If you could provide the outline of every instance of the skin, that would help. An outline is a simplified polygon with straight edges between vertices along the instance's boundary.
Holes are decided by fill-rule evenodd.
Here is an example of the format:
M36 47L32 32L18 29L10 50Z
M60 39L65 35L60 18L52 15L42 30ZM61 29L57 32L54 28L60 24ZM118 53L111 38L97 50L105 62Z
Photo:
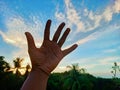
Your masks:
M57 29L54 35L52 40L50 40L50 32L51 20L48 20L45 27L44 34L44 39L42 44L40 48L37 48L35 45L34 39L33 39L32 35L28 32L25 33L27 39L28 47L28 51L29 55L32 65L32 69L29 75L23 85L21 89L22 90L46 90L47 81L51 72L53 71L62 59L64 57L68 54L74 50L75 50L78 45L76 44L75 44L72 46L64 50L61 50L61 48L65 41L70 31L70 28L67 28L60 39L59 38L62 30L65 25L65 23L61 23Z

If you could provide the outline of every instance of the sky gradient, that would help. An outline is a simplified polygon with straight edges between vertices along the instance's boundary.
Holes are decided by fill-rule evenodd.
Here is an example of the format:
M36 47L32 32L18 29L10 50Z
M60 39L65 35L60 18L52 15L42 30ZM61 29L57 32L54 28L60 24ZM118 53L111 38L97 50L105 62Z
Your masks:
M25 59L24 65L26 63L30 63L30 62L27 51L27 44L26 39L24 33L25 31L31 32L34 37L36 44L37 47L40 47L43 37L44 27L48 19L52 19L51 32L51 39L60 22L61 23L65 21L66 25L64 28L65 30L68 26L69 27L71 28L71 32L68 37L63 47L63 49L75 43L79 45L77 49L69 55L65 57L54 71L55 72L59 72L67 70L66 66L76 63L79 63L79 66L86 69L88 73L90 73L96 76L103 77L112 77L111 71L114 62L117 62L120 67L120 0L65 0L11 0L0 0L0 52L0 56L5 56L7 61L12 64L13 59L17 58L15 57L20 57ZM120 77L120 72L118 72L118 77Z

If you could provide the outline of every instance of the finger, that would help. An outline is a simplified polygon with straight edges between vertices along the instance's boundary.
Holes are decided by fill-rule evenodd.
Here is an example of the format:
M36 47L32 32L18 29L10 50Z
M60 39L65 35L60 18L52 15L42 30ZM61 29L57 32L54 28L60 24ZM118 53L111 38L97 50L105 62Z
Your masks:
M27 40L28 45L28 49L35 48L35 45L34 40L32 36L29 32L25 32L25 33Z
M74 45L67 49L63 50L63 56L65 56L77 48L77 46L79 45L75 44Z
M44 40L49 40L50 31L51 21L52 20L48 20L45 27L44 36Z
M53 40L55 42L57 42L58 39L62 30L65 25L64 21L63 23L60 24L57 30L54 35Z
M70 31L70 29L68 27L59 41L58 43L59 47L63 47L62 46L64 43Z

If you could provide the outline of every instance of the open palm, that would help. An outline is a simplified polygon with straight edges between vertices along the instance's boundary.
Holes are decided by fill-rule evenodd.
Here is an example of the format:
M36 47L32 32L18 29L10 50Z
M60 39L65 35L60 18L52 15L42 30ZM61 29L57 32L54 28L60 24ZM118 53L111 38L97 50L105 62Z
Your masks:
M69 48L64 50L61 50L61 48L65 41L70 31L70 30L68 27L61 38L59 40L59 37L63 28L65 25L65 23L61 23L58 28L55 34L54 35L52 40L49 39L50 33L51 20L48 20L46 24L45 30L44 33L44 39L42 44L40 48L37 48L35 45L34 40L31 34L28 32L25 33L26 35L27 40L28 44L28 53L29 53L32 64L32 70L41 70L47 74L49 75L55 68L64 56L65 56L74 50L77 46L77 44L75 44Z

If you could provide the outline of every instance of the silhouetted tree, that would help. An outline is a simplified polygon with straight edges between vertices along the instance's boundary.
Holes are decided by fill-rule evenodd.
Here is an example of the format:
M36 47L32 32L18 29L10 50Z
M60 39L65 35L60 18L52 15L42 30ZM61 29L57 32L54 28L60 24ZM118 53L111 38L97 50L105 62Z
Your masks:
M74 64L70 65L72 66L68 66L66 67L70 69L70 72L71 70L76 71L80 73L85 73L87 71L83 68L80 68L78 63Z
M69 73L70 72L68 76L67 78L66 76L66 80L64 82L63 86L64 90L80 90L81 86L79 81L80 73L83 72L84 74L85 70L85 69L82 68L80 69L78 64L72 64L72 66L67 66L67 68L71 68L70 69Z
M4 56L0 56L0 73L2 73L6 72L10 70L10 66L4 59L5 57Z
M63 85L62 81L62 77L63 77L62 73L52 73L49 77L47 86L47 90L62 90L62 83Z
M26 70L24 75L25 77L26 79L29 74L31 70L31 68L29 64L26 65Z
M22 67L22 63L24 59L22 58L17 57L14 61L13 59L14 66L15 67L10 69L13 70L13 71L17 76L21 76L21 72L20 71L21 69L25 69L27 67Z
M112 73L114 78L110 79L100 78L95 77L90 74L86 73L86 70L84 68L80 68L78 64L73 64L70 66L66 66L71 70L60 73L52 73L49 77L48 83L47 86L47 90L120 90L120 78L116 78L117 73L120 69L120 68L116 62L115 61L113 68L112 66L113 71ZM26 65L26 67L22 67L22 63L23 59L21 58L17 58L13 61L14 63L14 68L12 68L10 67L9 63L6 62L4 56L0 56L0 90L20 90L21 87L25 79L28 75L31 68L29 64ZM23 69L25 70L25 75L21 75L20 71L18 70ZM9 73L10 69L17 73L14 74L10 72Z
M112 69L111 73L113 74L113 78L117 78L117 77L116 74L117 76L117 71L119 71L120 73L120 68L117 64L117 62L114 62L114 66L112 66L113 71Z

